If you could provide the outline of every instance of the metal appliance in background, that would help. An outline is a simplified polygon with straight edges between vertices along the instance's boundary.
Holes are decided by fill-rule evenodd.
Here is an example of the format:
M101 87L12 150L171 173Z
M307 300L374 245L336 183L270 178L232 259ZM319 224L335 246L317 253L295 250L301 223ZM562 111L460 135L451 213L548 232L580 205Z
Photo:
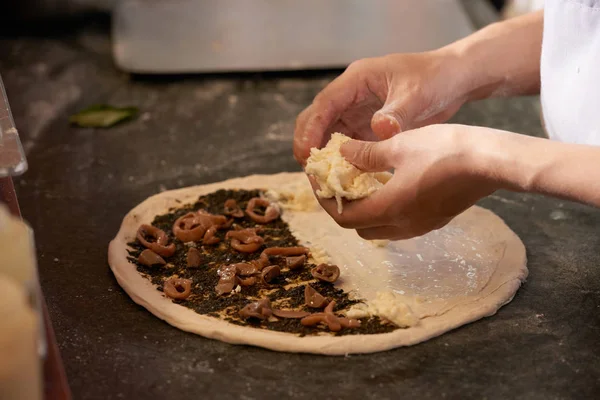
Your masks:
M113 51L116 64L125 71L136 73L189 73L343 68L354 60L399 52L420 52L444 46L473 32L472 25L459 0L230 0L226 1L178 0L165 1L151 0L121 0L115 4L113 15Z

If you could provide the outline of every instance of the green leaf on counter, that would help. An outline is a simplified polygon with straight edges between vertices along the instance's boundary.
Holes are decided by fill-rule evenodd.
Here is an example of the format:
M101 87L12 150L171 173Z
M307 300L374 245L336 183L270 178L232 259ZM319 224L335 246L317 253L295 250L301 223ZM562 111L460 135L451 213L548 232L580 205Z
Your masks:
M70 123L81 127L102 128L109 128L119 123L133 118L137 115L139 110L135 107L129 107L119 108L108 105L94 105L83 110L73 115L69 119Z

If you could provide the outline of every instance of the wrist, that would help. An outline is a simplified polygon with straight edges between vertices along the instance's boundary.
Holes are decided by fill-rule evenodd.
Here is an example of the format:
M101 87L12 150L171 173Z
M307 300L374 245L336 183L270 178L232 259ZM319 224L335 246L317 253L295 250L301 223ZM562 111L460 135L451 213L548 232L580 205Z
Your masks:
M597 170L600 151L599 147L555 142L547 139L532 137L487 128L473 127L465 127L472 135L466 135L470 159L470 173L496 189L505 189L516 191L542 194L581 202L600 207L600 183L594 178Z
M540 81L540 64L543 23L543 12L536 12L501 22L494 23L467 37L449 45L440 50L450 54L461 63L467 72L461 76L466 78L462 83L468 101L498 96L523 95L539 93Z
M464 95L466 102L492 97L503 86L505 79L504 68L495 68L494 51L493 45L487 32L501 30L500 23L495 23L485 28L481 31L464 39L451 44L441 49L446 55L450 59L457 65L459 65L463 73L458 76L459 80L458 83Z
M530 137L510 132L488 128L468 126L470 134L468 141L472 169L473 173L487 181L495 183L498 189L503 189L521 192L534 192L539 176L545 169L549 158L543 157L531 157L532 149L536 149L535 154L546 153L545 146L549 140Z
M478 70L469 65L470 59L464 52L463 45L459 42L454 43L431 52L432 58L436 60L436 69L442 83L448 88L448 92L451 93L455 100L461 99L463 103L473 100L471 93L474 88L474 82L481 80Z

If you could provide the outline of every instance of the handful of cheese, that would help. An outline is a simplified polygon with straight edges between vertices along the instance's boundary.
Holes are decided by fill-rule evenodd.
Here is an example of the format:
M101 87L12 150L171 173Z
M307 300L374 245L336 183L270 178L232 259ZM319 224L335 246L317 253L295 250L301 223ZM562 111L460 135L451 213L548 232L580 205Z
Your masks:
M364 198L381 188L393 175L387 172L365 172L360 170L344 158L340 151L341 146L352 139L340 133L333 133L331 139L323 149L312 148L305 169L306 174L314 176L320 188L316 194L322 198L336 198L338 213L343 213L343 204L342 199L353 200Z

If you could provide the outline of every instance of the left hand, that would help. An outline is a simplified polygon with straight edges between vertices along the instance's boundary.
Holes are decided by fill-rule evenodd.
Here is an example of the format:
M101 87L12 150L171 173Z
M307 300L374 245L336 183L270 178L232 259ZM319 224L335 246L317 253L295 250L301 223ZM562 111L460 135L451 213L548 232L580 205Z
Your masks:
M379 239L400 240L422 235L428 232L442 227L481 198L487 196L503 186L493 168L494 163L486 162L483 149L497 149L497 140L504 140L503 136L509 136L507 146L519 135L504 132L496 133L491 129L457 125L432 125L400 134L382 142L363 142L353 140L342 147L343 156L361 170L374 172L395 169L394 177L378 191L366 198L344 203L343 214L338 214L335 199L318 199L321 205L342 227L356 229L361 237L368 240ZM315 181L311 178L313 189L318 189Z

